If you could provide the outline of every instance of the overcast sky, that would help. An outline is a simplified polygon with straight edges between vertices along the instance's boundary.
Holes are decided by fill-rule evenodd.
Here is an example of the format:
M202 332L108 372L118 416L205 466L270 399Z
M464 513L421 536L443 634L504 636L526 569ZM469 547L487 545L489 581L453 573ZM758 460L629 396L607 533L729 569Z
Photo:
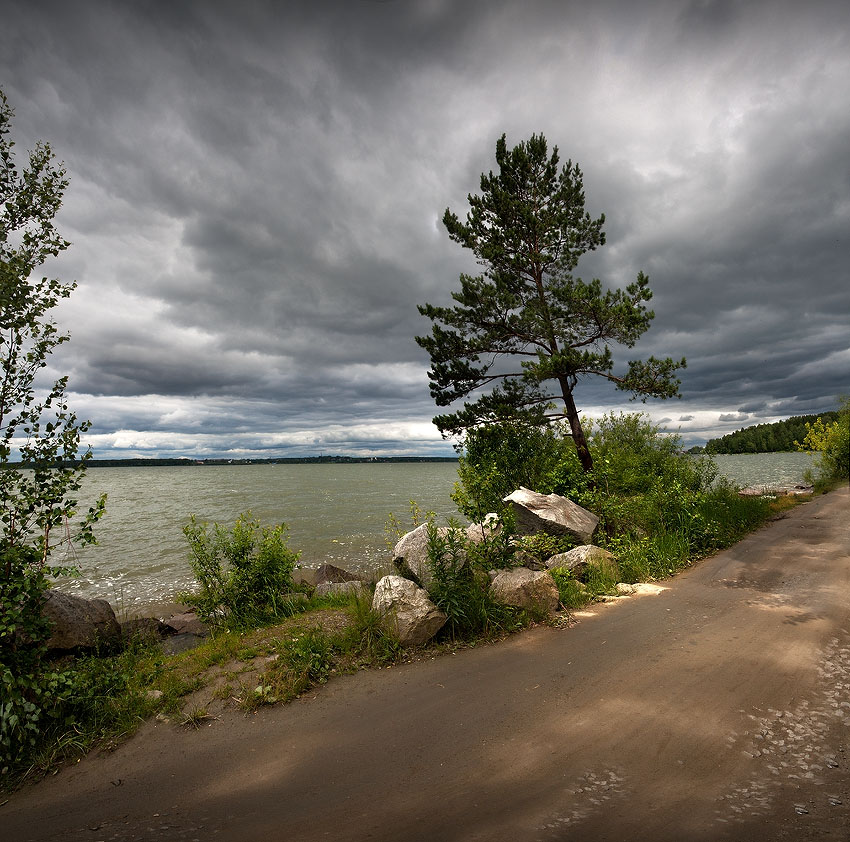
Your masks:
M687 356L680 401L633 403L609 385L582 383L575 396L583 413L643 410L691 444L752 424L829 409L850 386L850 4L839 2L557 2L477 0L347 0L343 2L56 2L0 0L0 85L12 104L19 165L37 139L47 140L66 165L71 184L58 222L73 246L44 271L80 285L56 316L73 337L53 357L53 374L69 373L71 407L94 423L88 438L98 457L196 455L451 454L430 420L437 410L428 393L427 358L412 338L431 329L415 305L447 303L461 271L476 271L469 253L449 240L440 221L446 206L463 216L482 171L495 170L494 143L504 131L510 147L538 131L583 169L589 211L606 214L607 246L580 262L577 275L624 287L643 269L654 292L655 322L636 349L617 356Z

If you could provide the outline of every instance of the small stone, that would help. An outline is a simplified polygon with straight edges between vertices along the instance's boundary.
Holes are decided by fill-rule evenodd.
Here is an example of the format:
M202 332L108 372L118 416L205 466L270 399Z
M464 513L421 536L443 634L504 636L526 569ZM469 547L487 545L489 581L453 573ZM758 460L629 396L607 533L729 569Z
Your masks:
M794 805L795 812L799 815L805 815L809 813L809 811L804 805L798 804Z

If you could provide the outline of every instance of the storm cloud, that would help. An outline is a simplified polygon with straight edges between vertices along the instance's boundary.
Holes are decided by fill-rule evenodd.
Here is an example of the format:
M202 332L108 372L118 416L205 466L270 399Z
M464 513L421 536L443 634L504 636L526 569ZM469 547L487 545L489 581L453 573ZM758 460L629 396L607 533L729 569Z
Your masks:
M89 437L97 455L450 454L429 419L437 412L428 394L427 359L412 338L430 330L415 304L448 302L460 272L477 270L469 254L448 239L439 220L447 206L462 214L482 172L494 168L494 142L504 131L511 145L539 132L583 169L589 211L606 214L607 245L580 262L578 274L622 287L643 270L650 276L656 319L632 355L687 356L680 402L633 404L605 384L580 384L575 397L585 413L641 409L693 444L745 425L834 408L836 395L850 391L850 155L850 10L845 3L656 2L652 3L452 2L445 0L236 3L5 3L0 31L0 84L16 111L14 127L19 157L42 138L66 164L71 184L58 222L73 246L44 271L80 285L57 316L73 338L55 354L50 374L69 373L72 407L94 422Z

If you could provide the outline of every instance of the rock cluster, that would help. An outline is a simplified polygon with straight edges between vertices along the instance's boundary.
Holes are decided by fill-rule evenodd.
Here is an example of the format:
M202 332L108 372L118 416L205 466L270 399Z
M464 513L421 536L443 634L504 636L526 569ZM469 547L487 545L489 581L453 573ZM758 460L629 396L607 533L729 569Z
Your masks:
M552 613L559 608L559 592L550 570L567 570L578 580L591 564L605 568L616 577L617 563L610 553L590 543L598 524L598 517L567 499L554 494L542 495L521 487L503 500L511 506L519 535L547 534L558 536L570 535L583 545L549 558L540 558L518 548L512 556L513 568L493 571L481 583L499 603L542 613ZM185 612L161 621L154 618L139 618L119 624L111 607L105 600L88 600L49 590L45 612L54 625L48 648L63 651L115 646L122 640L138 637L160 641L164 651L172 654L197 645L208 633L208 629L195 612ZM428 527L425 523L403 536L394 547L393 564L400 575L386 575L376 583L371 607L384 618L385 625L404 646L420 646L432 638L445 624L448 616L433 603L427 590L434 584L428 557ZM297 568L292 576L295 584L320 595L351 594L368 598L371 589L359 576L327 563L315 569ZM437 536L449 541L455 540L459 551L453 562L460 565L467 563L463 548L497 536L502 528L497 515L488 515L483 523L470 525L465 530L439 527ZM294 602L309 598L301 592L283 595Z

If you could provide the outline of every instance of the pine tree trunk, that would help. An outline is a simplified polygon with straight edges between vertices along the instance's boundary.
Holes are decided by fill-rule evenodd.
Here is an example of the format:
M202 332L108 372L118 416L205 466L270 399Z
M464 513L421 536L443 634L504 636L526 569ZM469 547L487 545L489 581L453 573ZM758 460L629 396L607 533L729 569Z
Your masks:
M571 390L566 382L560 380L567 418L580 462L585 473L590 474L593 469L593 462L581 423L579 415L573 399Z

